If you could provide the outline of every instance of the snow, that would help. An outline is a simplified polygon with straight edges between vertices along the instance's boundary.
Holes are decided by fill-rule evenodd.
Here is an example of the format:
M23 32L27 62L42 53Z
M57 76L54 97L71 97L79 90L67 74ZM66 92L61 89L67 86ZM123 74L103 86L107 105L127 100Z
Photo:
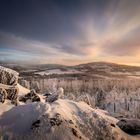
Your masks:
M39 94L37 95L39 96L42 103L45 103L45 97L43 95Z
M24 133L29 131L31 127L32 123L39 119L42 115L49 114L50 117L55 117L53 116L57 113L59 113L67 120L74 120L74 118L76 123L76 120L81 121L80 117L79 116L79 112L88 112L94 109L92 109L92 108L85 103L83 102L77 103L73 101L60 99L58 100L50 105L51 104L45 103L32 103L15 107L8 111L3 113L0 120L0 126L8 126L7 130L9 129L14 133ZM1 106L4 108L7 106Z
M140 71L136 71L138 72L134 72L135 75L140 75Z
M19 73L11 69L0 66L0 70L3 71L5 71L14 75L17 76L19 75Z
M13 108L7 112L6 112L1 116L0 125L3 126L7 126L7 124L9 128L6 128L8 129L10 128L11 129L13 133L19 133L28 132L30 130L32 123L41 117L49 107L47 104L39 103L31 103L33 104L21 105Z
M4 104L0 103L0 116L5 112L9 110L14 107L14 104L13 106L9 100L6 100Z
M128 72L110 72L111 74L118 75L132 75L132 73Z
M84 116L83 114L84 112L88 114L92 113L92 112L101 119L114 124L118 122L118 120L112 117L108 116L108 112L101 110L97 108L94 109L90 107L90 106L83 102L75 102L70 100L64 99L60 99L50 104L48 103L41 103L43 102L37 103L33 103L22 105L17 106L12 108L8 111L3 112L3 114L1 114L0 121L0 130L2 134L2 139L4 136L11 137L15 136L14 137L21 140L25 139L28 140L32 139L37 140L42 140L46 137L50 140L55 140L55 136L59 139L66 139L71 136L70 140L75 139L77 139L70 132L70 128L68 127L72 127L71 125L66 127L66 125L64 128L63 124L59 129L55 128L48 130L51 126L47 124L47 120L42 124L41 128L36 128L34 132L31 128L32 128L32 124L38 120L42 120L42 122L45 118L43 120L43 116L49 116L49 118L54 118L57 113L61 114L61 117L66 121L72 120L75 126L76 125L80 124L84 126L88 125L84 122ZM122 131L116 126L116 128L112 128L112 132L116 133L122 136L128 140L138 140L140 137L138 136L131 136L127 134ZM77 131L84 140L88 140L88 138L84 137L85 136L81 133L79 128L77 128ZM3 105L2 108L6 107L7 106ZM95 119L93 119L93 121L98 121Z
M24 87L19 84L16 86L18 86L19 92L19 96L24 95L30 92L30 90Z
M52 69L50 70L43 71L39 72L37 72L34 74L45 75L58 74L71 74L76 73L80 73L82 72L74 69L68 69L67 71L63 71L60 69Z
M1 84L0 82L0 88L9 89L14 87L10 85Z
M0 115L1 115L5 112L9 110L15 106L12 104L11 105L11 101L7 100L6 100L4 104L0 103ZM19 92L19 96L25 95L26 94L30 92L30 90L25 88L19 84L16 86L18 86ZM5 88L5 89L13 86L3 85L5 84L0 84L0 87ZM20 104L21 104L21 103L20 102Z
M38 94L42 102L35 102L24 104L18 103L18 106L12 105L10 100L6 100L4 104L0 103L0 140L17 140L15 139L22 140L32 140L30 139L39 140L43 140L47 139L52 140L57 140L55 139L62 140L64 139L69 140L77 140L81 139L86 140L91 140L95 137L95 140L102 139L106 139L106 134L108 139L115 137L115 140L123 139L130 140L140 140L140 135L135 136L131 136L122 131L116 124L119 120L110 116L108 112L97 108L93 108L84 102L76 102L71 100L65 99L60 99L63 94L63 90L64 89L60 88L57 93L61 95L56 101L50 103L45 101L45 96ZM19 91L19 96L23 96L30 92L30 90L24 87L19 84L17 84ZM57 68L53 71L49 71L49 74L55 72L62 73ZM33 124L37 121L39 121L39 125L33 129ZM9 88L9 85L0 84L0 86L5 88ZM13 70L6 69L6 71L11 72ZM70 72L78 72L74 70L75 71L67 71ZM56 115L59 118L56 121ZM112 123L115 127L111 127ZM1 66L0 69L4 69Z
M133 79L140 79L140 76L127 76L128 78Z
M140 79L140 72L134 72L136 71L132 72L110 72L111 74L116 75L123 75L128 77L126 78L133 79Z

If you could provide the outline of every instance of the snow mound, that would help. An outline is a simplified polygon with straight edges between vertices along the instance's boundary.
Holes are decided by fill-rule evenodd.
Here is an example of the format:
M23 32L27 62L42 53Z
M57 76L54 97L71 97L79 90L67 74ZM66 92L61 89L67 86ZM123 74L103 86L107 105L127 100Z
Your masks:
M12 140L32 140L30 139L39 140L81 140L79 139L86 140L100 140L98 139L105 140L117 140L121 139L128 140L138 140L139 136L135 137L136 136L131 136L125 133L118 128L116 124L118 120L107 115L107 112L99 109L94 109L90 107L90 106L83 102L76 102L69 100L64 99L60 99L52 103L34 103L22 105L13 108L8 111L3 113L0 118L0 131L1 139L3 140L7 139Z

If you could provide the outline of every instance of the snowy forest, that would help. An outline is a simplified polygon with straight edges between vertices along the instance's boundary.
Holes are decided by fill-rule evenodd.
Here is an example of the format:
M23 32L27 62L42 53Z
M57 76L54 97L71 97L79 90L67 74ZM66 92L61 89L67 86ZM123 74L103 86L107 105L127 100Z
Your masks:
M1 107L0 130L1 139L4 140L9 139L26 140L30 139L41 140L69 139L72 140L76 139L91 140L96 139L107 140L118 140L122 139L129 140L139 140L140 116L140 86L139 67L135 67L108 63L92 63L90 64L84 64L84 66L77 66L73 67L61 66L41 66L27 66L23 68L16 65L8 65L10 64L3 65L10 68L0 67L1 76L0 78L1 82L0 87L1 87L0 94ZM88 76L90 72L91 77Z

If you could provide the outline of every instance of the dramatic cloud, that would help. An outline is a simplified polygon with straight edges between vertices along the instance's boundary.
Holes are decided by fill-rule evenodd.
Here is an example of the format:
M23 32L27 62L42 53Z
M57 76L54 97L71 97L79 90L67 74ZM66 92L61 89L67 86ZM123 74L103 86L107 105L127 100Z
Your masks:
M28 62L32 63L34 59L36 63L61 63L70 65L84 62L97 61L110 61L120 63L127 63L140 65L140 19L139 15L140 11L140 0L66 0L26 0L22 1L16 0L0 0L0 60L5 61L13 61Z

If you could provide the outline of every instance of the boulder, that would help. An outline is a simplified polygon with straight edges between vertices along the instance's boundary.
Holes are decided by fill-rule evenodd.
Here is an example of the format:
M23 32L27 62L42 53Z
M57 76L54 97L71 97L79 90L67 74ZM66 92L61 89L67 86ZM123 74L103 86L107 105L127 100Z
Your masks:
M59 97L58 94L53 94L51 95L46 98L46 102L50 102L51 103L57 100L58 100Z
M40 97L39 97L34 89L32 89L29 93L23 96L19 97L19 101L24 102L30 101L33 102L40 102Z
M46 94L46 102L50 102L50 103L55 101L59 99L63 99L64 97L64 89L62 87L58 88L59 89L55 92L57 93L51 94Z
M16 85L18 82L18 78L19 74L15 71L4 67L0 66L0 82L1 84L10 85Z
M117 124L123 131L131 135L136 135L140 134L140 120L138 119L129 119L123 118L125 119L121 119Z

